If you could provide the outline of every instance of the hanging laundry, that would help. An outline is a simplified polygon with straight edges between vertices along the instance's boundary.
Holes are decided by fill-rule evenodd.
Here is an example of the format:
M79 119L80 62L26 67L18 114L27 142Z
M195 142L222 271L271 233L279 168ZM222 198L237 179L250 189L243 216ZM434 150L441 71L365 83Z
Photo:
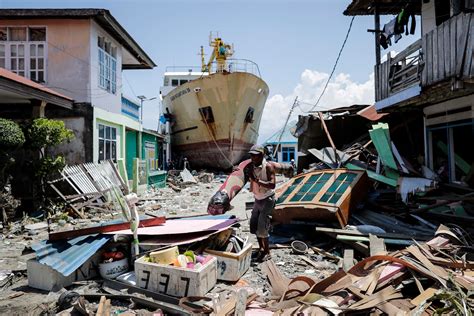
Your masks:
M379 36L379 42L381 46L386 50L392 44L391 39L392 35L396 44L402 37L402 35L405 31L405 35L411 34L415 34L416 24L415 14L407 12L403 8L400 13L393 19L389 22L385 24L382 31ZM411 25L409 29L408 22L411 17Z
M390 44L391 46L391 42L390 38L394 35L395 35L395 30L397 22L397 18L395 18L391 20L391 21L384 25L382 33L380 34L379 41L380 45L385 49L387 49Z

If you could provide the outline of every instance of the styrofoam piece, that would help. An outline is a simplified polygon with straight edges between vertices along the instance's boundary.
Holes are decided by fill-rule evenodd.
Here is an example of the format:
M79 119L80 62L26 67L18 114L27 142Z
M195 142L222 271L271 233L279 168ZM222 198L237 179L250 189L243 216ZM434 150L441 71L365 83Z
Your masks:
M135 269L137 286L148 290L169 295L178 297L193 296L202 296L209 292L215 285L217 281L217 260L214 256L205 264L198 269L191 269L153 263L147 262L142 257L135 261Z

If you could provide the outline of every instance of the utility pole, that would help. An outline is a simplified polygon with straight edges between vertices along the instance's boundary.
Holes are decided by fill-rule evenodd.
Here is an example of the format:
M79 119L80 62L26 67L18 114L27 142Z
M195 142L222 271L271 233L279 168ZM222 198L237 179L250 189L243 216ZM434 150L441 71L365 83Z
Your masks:
M277 145L276 146L273 153L273 158L278 152L278 151L280 144L281 139L284 133L289 120L296 104L297 104L298 97L297 95L291 107L289 112L284 126L281 133L280 134Z

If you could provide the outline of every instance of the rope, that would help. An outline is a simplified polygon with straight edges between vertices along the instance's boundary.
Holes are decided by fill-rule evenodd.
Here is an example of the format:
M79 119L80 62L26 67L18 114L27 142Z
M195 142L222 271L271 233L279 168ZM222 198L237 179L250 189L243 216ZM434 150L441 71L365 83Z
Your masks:
M217 148L226 161L232 166L233 166L233 164L224 153L218 144L211 131L206 120L204 120L205 125L208 131L208 132Z

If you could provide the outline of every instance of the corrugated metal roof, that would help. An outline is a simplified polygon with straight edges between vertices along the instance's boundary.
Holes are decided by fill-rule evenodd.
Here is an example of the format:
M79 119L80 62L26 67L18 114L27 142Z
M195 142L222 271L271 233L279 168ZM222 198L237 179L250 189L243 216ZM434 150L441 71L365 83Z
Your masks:
M34 251L35 251L37 260L41 263L49 266L65 276L68 276L76 270L91 257L106 243L114 236L112 235L95 235L82 236L69 240L64 240L52 242L45 240L31 246Z

